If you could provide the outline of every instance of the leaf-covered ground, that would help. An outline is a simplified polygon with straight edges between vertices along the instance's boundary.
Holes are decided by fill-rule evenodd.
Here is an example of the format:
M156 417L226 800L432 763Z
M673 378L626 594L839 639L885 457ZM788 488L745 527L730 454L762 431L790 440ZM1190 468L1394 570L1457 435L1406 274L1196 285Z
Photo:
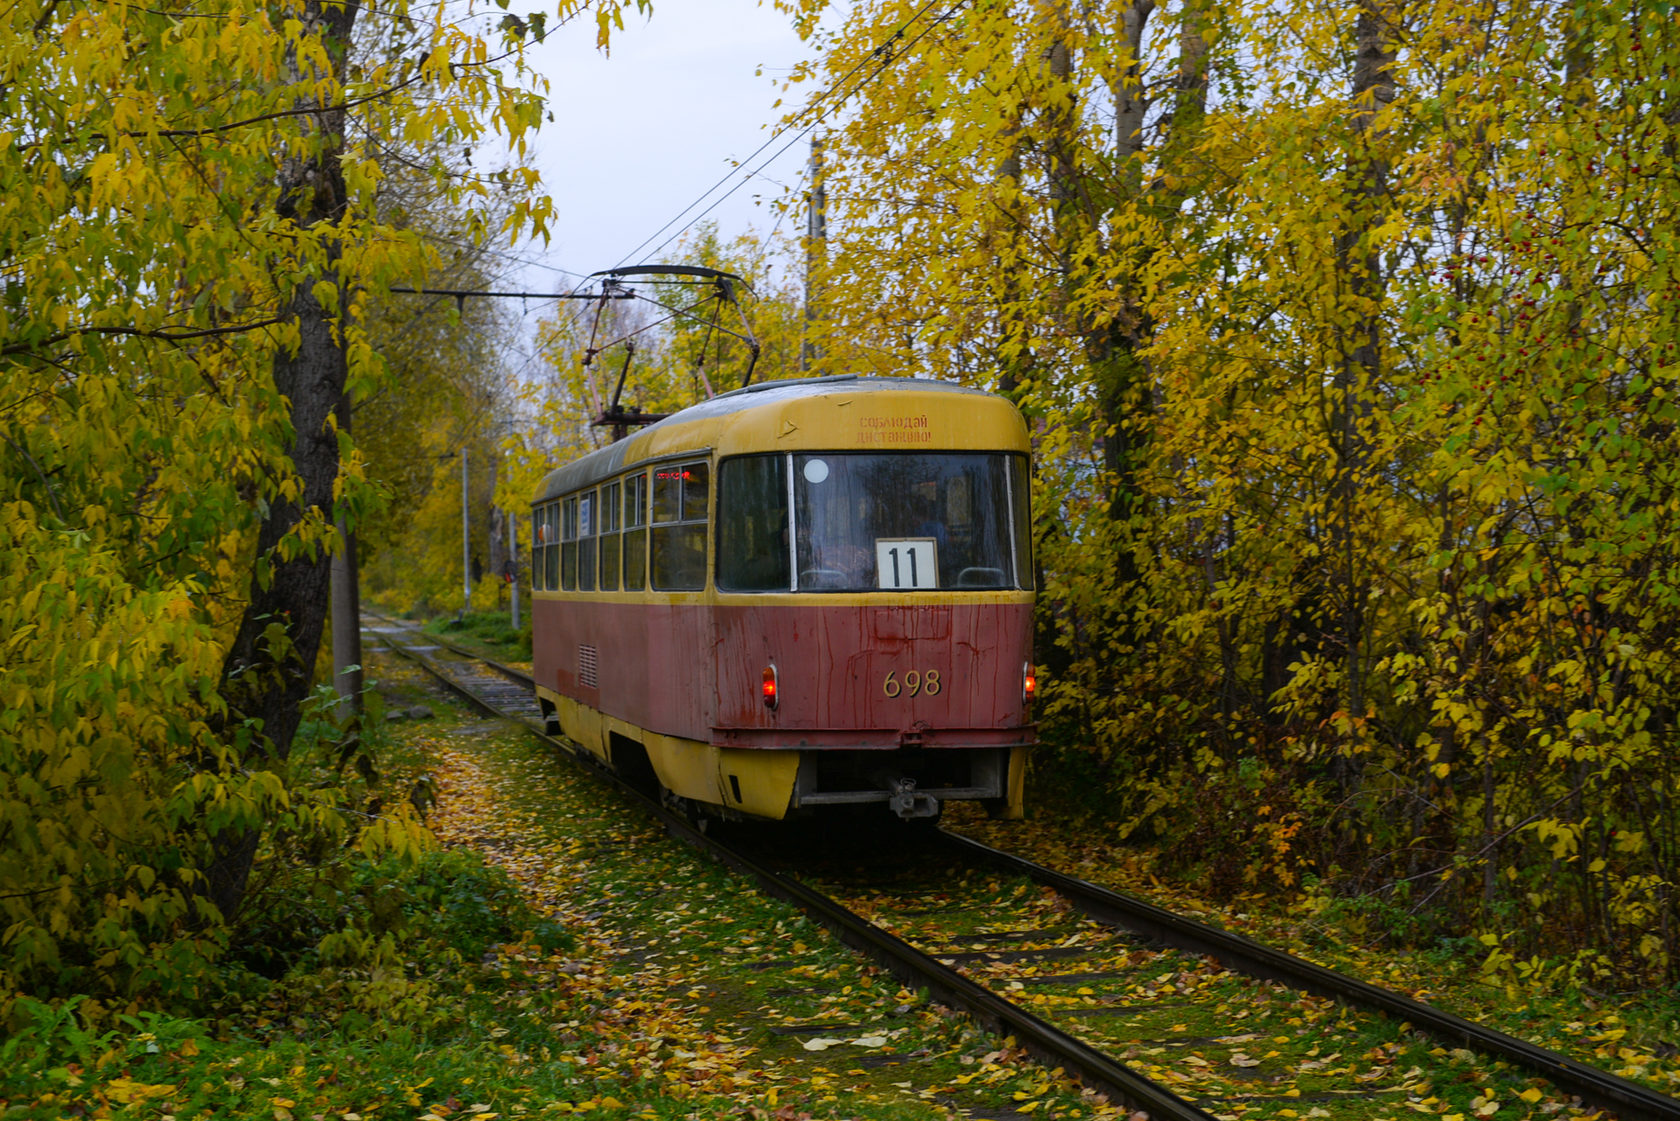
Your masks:
M1027 822L993 822L970 805L948 807L944 824L979 839L1078 876L1124 890L1270 944L1290 947L1302 956L1481 1022L1671 1095L1680 1094L1680 995L1671 992L1617 991L1572 985L1564 981L1491 976L1480 968L1486 948L1471 938L1430 948L1397 948L1380 940L1380 925L1363 918L1357 927L1338 923L1334 915L1306 913L1285 894L1252 893L1225 904L1205 897L1192 887L1159 875L1149 848L1109 841L1110 832L1083 816L1064 816L1042 798L1030 806Z
M507 874L534 915L517 937L478 945L458 935L509 909L492 878L465 876L426 897L436 910L409 920L455 930L457 949L435 958L330 960L315 952L277 982L234 986L209 1017L189 1018L146 1011L39 1006L25 1029L0 1043L0 1118L258 1118L262 1121L488 1121L497 1117L728 1118L793 1121L805 1118L1124 1117L1106 1104L873 968L787 906L768 899L649 824L577 763L509 725L468 716L406 668L371 658L382 688L400 707L424 700L438 715L392 726L404 751L418 754L434 772L438 799L428 821L447 853L478 853ZM362 876L356 898L377 912L386 886Z
M1114 1116L1077 1087L1022 1061L1012 1050L865 963L787 905L761 896L735 876L669 838L572 761L555 757L525 734L492 726L476 726L435 745L442 795L434 825L446 843L476 845L514 874L532 899L580 938L569 959L519 963L530 1006L509 1009L514 1021L537 1024L537 1031L507 1025L520 1038L551 1034L521 1058L561 1063L592 1079L593 1101L636 1113L663 1098L740 1117L950 1117L953 1108L975 1109L985 1116ZM565 1020L548 1022L544 974L558 969L574 1002Z
M0 1119L87 1117L168 1119L252 1117L276 1121L467 1121L505 1117L739 1118L766 1121L808 1118L1091 1117L1126 1116L865 963L799 915L659 832L579 766L511 726L466 715L404 666L375 662L384 689L403 704L425 698L438 718L394 726L402 749L433 770L439 797L429 821L442 845L501 867L539 921L468 956L365 964L313 960L272 984L234 988L206 1018L168 1016L143 1009L39 1009L29 1027L0 1042ZM1314 956L1423 997L1444 993L1505 1027L1673 1091L1672 1063L1659 1044L1676 1036L1659 1000L1624 1005L1583 994L1511 994L1478 986L1429 955L1362 955L1317 931ZM1092 879L1104 880L1274 941L1299 935L1286 913L1263 916L1261 899L1244 900L1245 911L1225 912L1148 877L1137 855L1048 820L994 824L956 808L949 816L964 830ZM1191 1035L1189 1052L1211 1063L1264 1066L1269 1050L1177 1021L1141 1036ZM1529 1103L1521 1096L1476 1093L1408 1102L1406 1108L1439 1116L1523 1116ZM465 928L499 905L483 881L466 878L467 892L443 893L435 922ZM1399 1058L1363 1047L1311 1057L1329 1069L1358 1063L1391 1071ZM1134 1041L1134 1061L1168 1070L1151 1048L1176 1048ZM1323 1117L1322 1107L1306 1101L1276 1116ZM1087 1001L1091 993L1045 989L1041 998ZM1187 966L1171 984L1198 980ZM1259 1013L1234 1008L1233 1024Z
M1419 950L1382 945L1316 915L1305 917L1291 910L1288 897L1251 894L1224 906L1198 895L1192 888L1155 876L1147 849L1110 843L1088 820L1060 820L1040 805L1025 822L994 822L966 807L955 807L945 816L948 828L1080 877L1121 890L1266 943L1286 947L1308 959L1478 1021L1673 1096L1680 1091L1680 997L1671 992L1610 992L1489 976L1480 969L1481 956L1464 943Z
M1331 1001L1234 973L1208 958L1154 946L1076 913L1062 897L1025 879L938 859L914 871L882 869L831 888L854 908L1084 1041L1110 1054L1222 1120L1305 1117L1336 1121L1395 1121L1417 1114L1459 1119L1497 1116L1514 1120L1599 1117L1532 1075L1462 1049L1446 1048L1382 1016L1364 1015Z

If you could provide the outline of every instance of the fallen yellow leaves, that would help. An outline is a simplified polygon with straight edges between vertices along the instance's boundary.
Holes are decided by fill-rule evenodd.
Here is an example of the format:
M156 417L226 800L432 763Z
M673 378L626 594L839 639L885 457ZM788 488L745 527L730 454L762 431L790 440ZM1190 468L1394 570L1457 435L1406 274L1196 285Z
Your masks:
M888 1037L884 1035L866 1035L851 1040L818 1036L807 1039L801 1044L805 1051L824 1051L832 1047L847 1044L869 1049L884 1047L888 1041Z
M559 1112L568 1114L577 1113L587 1113L599 1110L618 1111L624 1108L623 1102L613 1096L607 1095L597 1099L590 1099L579 1102L558 1102L555 1108Z
M121 1104L129 1104L167 1098L176 1092L177 1088L176 1084L150 1084L131 1080L127 1078L116 1078L107 1083L103 1092L105 1097L110 1101Z
M592 846L580 836L553 842L509 812L508 775L489 772L474 753L446 744L437 744L438 806L431 826L445 842L473 844L513 877L533 904L576 936L579 945L565 957L550 957L521 948L503 947L501 952L569 1003L595 1009L586 1027L609 1042L578 1057L584 1067L608 1067L624 1078L658 1076L670 1094L727 1095L762 1078L739 1073L753 1051L712 1031L675 998L647 996L676 987L666 983L666 969L649 959L629 978L614 975L609 963L619 955L610 934L596 931L596 915L578 903L586 888L585 868L579 860ZM565 1113L623 1109L620 1099L608 1095L556 1105ZM586 1025L575 1022L550 1025L557 1033ZM689 985L687 996L698 999L702 991Z

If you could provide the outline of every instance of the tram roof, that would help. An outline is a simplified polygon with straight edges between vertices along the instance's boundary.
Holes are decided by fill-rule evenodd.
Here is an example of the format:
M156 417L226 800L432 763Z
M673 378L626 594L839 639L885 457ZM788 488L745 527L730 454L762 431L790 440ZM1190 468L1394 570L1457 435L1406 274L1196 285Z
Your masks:
M940 451L986 449L1025 452L1028 447L1026 428L1017 410L1005 399L984 391L931 379L845 375L772 381L726 392L676 413L620 441L580 457L546 475L532 500L537 503L588 486L640 462L711 451L729 455L782 450Z

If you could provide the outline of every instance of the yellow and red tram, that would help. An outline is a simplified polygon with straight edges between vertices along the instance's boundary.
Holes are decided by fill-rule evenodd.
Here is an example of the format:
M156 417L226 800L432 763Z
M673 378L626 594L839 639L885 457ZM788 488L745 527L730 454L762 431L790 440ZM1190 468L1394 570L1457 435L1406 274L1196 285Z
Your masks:
M549 473L533 500L533 667L538 699L553 728L618 771L722 816L773 819L875 803L905 819L936 816L944 800L982 800L993 813L1019 817L1033 686L1028 436L1013 405L988 393L921 379L842 376L757 384L694 406Z

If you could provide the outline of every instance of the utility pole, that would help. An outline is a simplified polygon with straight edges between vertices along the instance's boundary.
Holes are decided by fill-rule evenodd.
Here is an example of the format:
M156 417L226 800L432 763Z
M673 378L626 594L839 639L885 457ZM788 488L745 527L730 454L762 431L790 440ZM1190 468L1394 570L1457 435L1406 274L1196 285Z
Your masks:
M801 372L806 373L821 356L820 349L811 337L816 318L817 302L817 290L813 277L825 257L826 227L826 194L823 181L822 144L820 136L813 135L809 165L811 185L808 202L808 223L806 239L805 312L805 336L801 353Z
M468 449L464 443L461 449L462 517L463 535L463 585L464 593L462 613L463 617L470 608L472 589L472 580L470 550L469 494L468 489Z
M355 535L348 527L346 519L341 515L335 519L338 542L331 561L330 584L331 635L335 691L343 703L342 711L346 721L358 720L362 713L363 672L360 637L358 572ZM352 410L347 392L341 398L335 410L339 433L349 435Z
M511 623L513 631L517 633L520 628L520 576L519 555L517 533L518 513L507 514L508 523L510 564L513 576L511 584Z

